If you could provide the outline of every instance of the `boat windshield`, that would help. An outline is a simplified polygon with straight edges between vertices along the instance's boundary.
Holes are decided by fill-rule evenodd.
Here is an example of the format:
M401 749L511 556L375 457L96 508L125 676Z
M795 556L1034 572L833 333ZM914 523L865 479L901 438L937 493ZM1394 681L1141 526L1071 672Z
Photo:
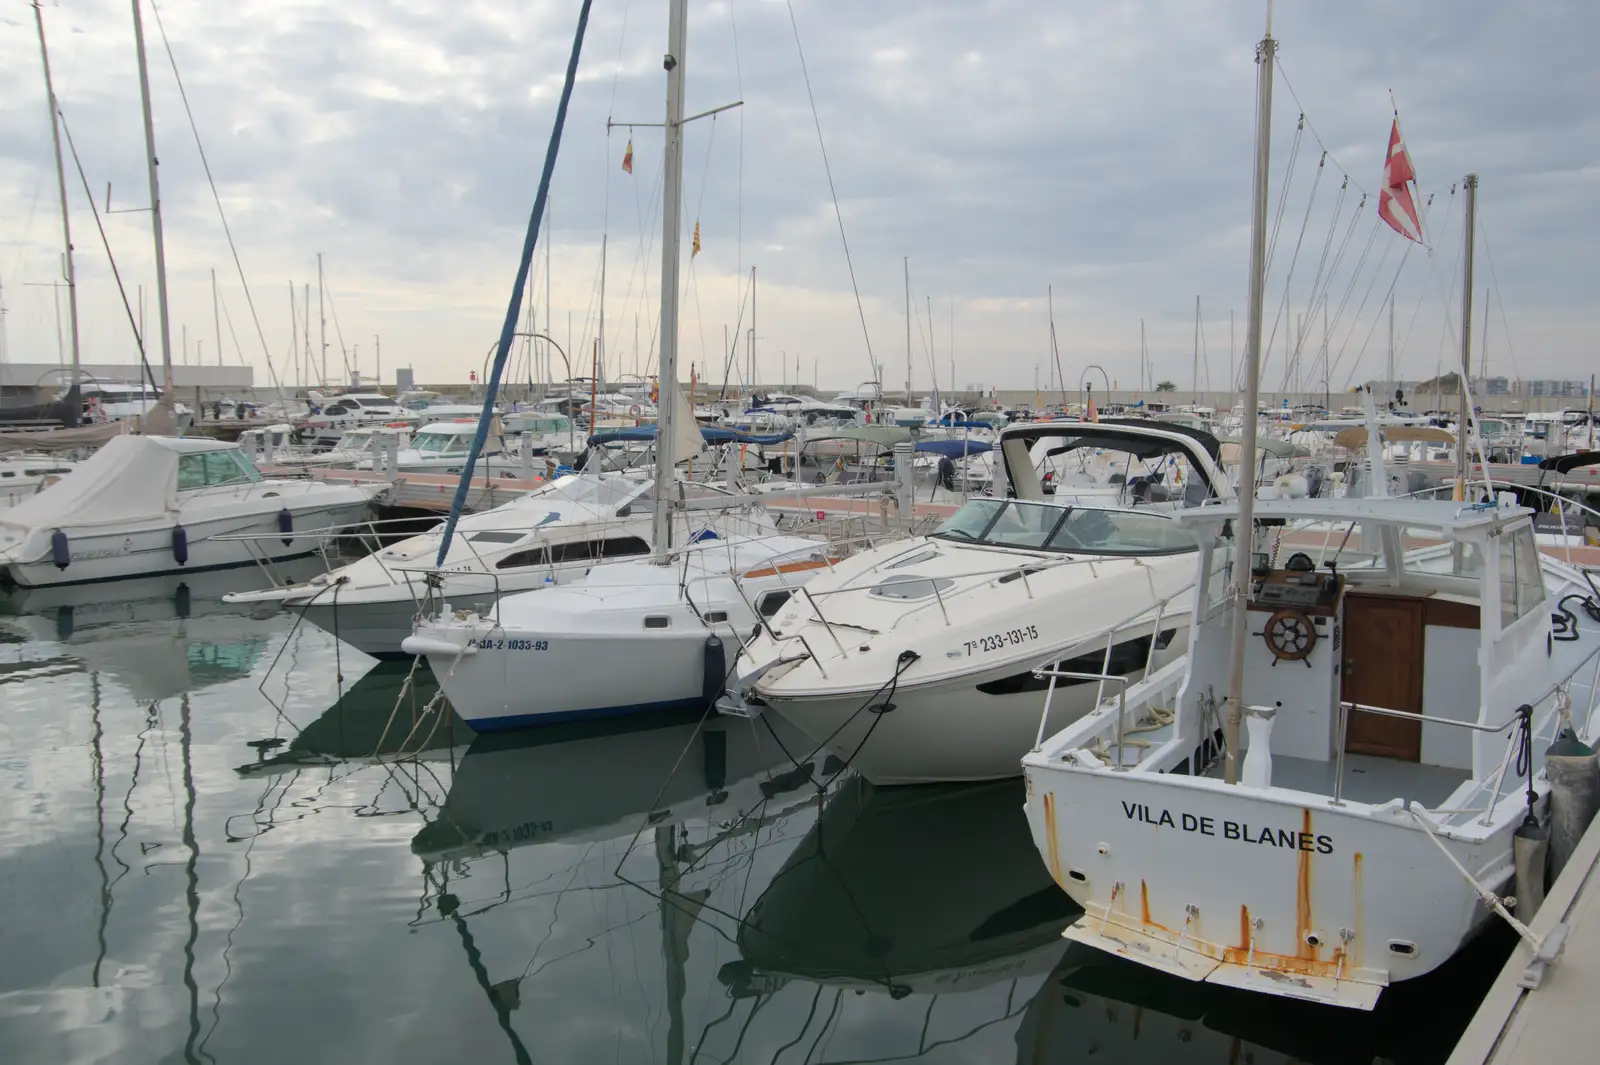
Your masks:
M441 453L464 450L465 438L455 434L443 433L419 433L415 438L412 445L415 450L425 453Z
M930 535L951 541L1034 550L1124 556L1171 554L1197 550L1194 539L1161 514L1022 501L985 499L968 502Z
M632 499L643 498L651 487L651 482L617 476L582 474L575 474L562 477L520 498L535 505L546 506L556 499L604 508L618 506Z

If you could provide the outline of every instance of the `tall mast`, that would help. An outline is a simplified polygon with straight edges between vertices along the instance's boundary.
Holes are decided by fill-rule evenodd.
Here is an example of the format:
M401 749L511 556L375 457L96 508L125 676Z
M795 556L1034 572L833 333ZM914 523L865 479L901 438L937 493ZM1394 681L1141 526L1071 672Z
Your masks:
M287 282L290 301L291 317L291 343L292 371L297 382L300 377L300 321L296 303L296 295L292 280Z
M682 128L687 32L686 0L671 0L669 12L669 41L664 63L667 74L663 200L663 243L660 288L661 308L660 385L656 435L655 502L652 518L653 548L664 561L671 544L672 519L671 496L675 473L673 453L677 376L680 247L681 241Z
M931 388L935 398L937 397L937 373L936 348L933 319L931 305L931 296L927 296L928 312L928 321L930 356ZM937 403L933 408L937 414L938 407Z
M1260 354L1265 286L1266 235L1268 204L1273 70L1276 42L1271 36L1269 5L1267 28L1257 52L1258 82L1256 149L1253 183L1249 296L1245 358L1245 395L1241 423L1242 438L1238 493L1239 519L1235 526L1234 572L1240 576L1235 581L1230 654L1231 666L1227 701L1225 783L1238 783L1245 651L1249 624L1248 607L1254 538L1255 467L1257 448Z
M1490 290L1486 287L1481 343L1480 377L1486 381L1488 376L1488 324L1490 308ZM1481 387L1488 388L1486 383Z
M64 278L68 292L72 375L69 388L76 389L80 374L79 328L75 283L75 271L69 212L69 204L61 148L58 108L54 92L40 4L35 0L34 8L50 116L59 192L64 252ZM69 413L70 425L76 426L81 406L74 404Z
M1468 467L1468 428L1470 419L1468 381L1470 375L1472 298L1474 259L1476 196L1478 181L1477 174L1467 174L1465 178L1463 281L1461 345L1457 443L1457 498L1464 501Z
M164 398L169 406L173 401L173 373L164 242L159 190L158 171L147 63L140 7L141 0L132 0L132 13L136 46L146 148L151 218L155 261L158 311L164 378Z
M756 386L756 268L753 264L751 268L751 325L749 333L750 384L753 392Z
M324 292L324 279L322 255L319 251L317 255L318 285L319 289L319 336L320 358L320 381L323 387L327 387L328 378L327 373L327 357L326 322Z
M301 384L303 388L309 376L311 353L309 341L309 282L305 282L303 287L302 316L303 334L302 339L301 372Z
M1388 337L1387 351L1386 386L1397 391L1398 387L1395 377L1394 348L1395 337L1394 330L1394 297L1391 293L1389 304Z
M210 270L213 301L213 309L214 327L218 362L219 368L222 364L222 358L223 350L220 335L220 323L218 294L214 267ZM291 297L292 295L292 282L291 284Z
M605 344L605 293L608 234L602 233L602 248L599 299L599 316L597 342L600 359L600 368L604 369L607 350ZM619 365L619 375L622 370Z
M1193 346L1192 387L1192 404L1198 405L1199 341L1201 306L1201 298L1197 293L1195 316Z
M1146 331L1145 320L1141 317L1140 322L1140 394L1142 399L1145 388L1146 371L1148 359L1146 341Z
M911 335L911 311L909 277L909 257L903 257L903 264L905 283L906 364L905 404L910 407L912 399L912 358Z

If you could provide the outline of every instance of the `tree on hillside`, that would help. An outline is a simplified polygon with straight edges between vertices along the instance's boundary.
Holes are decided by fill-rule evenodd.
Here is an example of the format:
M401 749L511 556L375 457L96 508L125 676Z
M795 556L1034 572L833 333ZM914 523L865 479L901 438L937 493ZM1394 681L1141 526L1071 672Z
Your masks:
M1173 392L1177 391L1177 385L1173 382L1169 380L1163 380L1157 384L1155 389L1158 393Z

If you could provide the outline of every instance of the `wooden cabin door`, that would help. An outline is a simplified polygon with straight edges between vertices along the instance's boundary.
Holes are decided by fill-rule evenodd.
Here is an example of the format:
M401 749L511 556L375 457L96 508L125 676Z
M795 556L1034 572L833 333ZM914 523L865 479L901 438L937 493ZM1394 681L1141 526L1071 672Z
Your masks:
M1341 700L1413 713L1421 713L1425 611L1422 600L1350 594L1345 597L1342 637ZM1348 716L1345 751L1412 761L1420 761L1422 722L1353 711Z

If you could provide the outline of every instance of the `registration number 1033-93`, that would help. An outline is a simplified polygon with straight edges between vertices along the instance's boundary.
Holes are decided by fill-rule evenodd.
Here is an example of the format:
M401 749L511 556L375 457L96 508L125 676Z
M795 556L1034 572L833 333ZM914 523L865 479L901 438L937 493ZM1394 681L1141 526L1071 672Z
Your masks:
M487 638L482 640L468 639L467 647L485 650L525 651L548 651L548 641L523 638L499 638L491 639Z
M1006 630L996 634L981 636L974 640L966 641L964 646L968 657L974 653L986 653L1036 640L1039 636L1036 625L1027 626Z

